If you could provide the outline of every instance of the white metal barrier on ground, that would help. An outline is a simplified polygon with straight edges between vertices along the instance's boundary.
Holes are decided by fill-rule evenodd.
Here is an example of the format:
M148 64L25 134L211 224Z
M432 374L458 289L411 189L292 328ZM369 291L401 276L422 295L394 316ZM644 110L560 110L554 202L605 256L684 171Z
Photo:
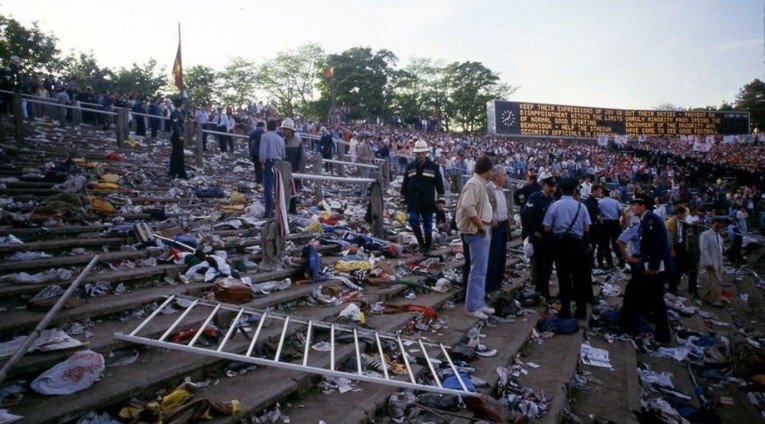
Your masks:
M199 354L228 360L334 377L339 377L414 390L471 397L478 396L478 393L469 391L463 378L449 354L449 346L424 342L420 339L405 339L397 335L380 333L376 331L267 312L234 307L198 299L171 296L129 334L114 333L115 339L166 349ZM177 299L183 299L188 305L178 318L158 336L149 334L144 330L150 322ZM281 323L280 337L273 357L253 356L258 350L266 321ZM355 370L340 370L337 366L339 337L352 343ZM292 362L285 358L284 353L290 338L289 333L295 334L302 345L302 362ZM321 331L329 331L329 352L314 352L311 348ZM200 344L200 338L214 321L218 323L220 341L205 340L209 345ZM419 383L413 371L415 362L424 364L428 382L432 381L434 385ZM192 328L198 329L188 342L179 340L173 341L173 335ZM207 316L202 325L187 318L193 311L203 309ZM401 372L394 374L394 366L385 357L399 357L404 367L397 368ZM445 387L443 377L447 374L454 377L458 388ZM362 343L368 343L375 348L376 358L363 353ZM231 342L239 332L249 342ZM434 363L446 364L446 373L437 371ZM220 325L226 318L223 313L236 316L226 325ZM375 368L375 372L364 373L364 368ZM256 326L253 331L248 324L256 322Z

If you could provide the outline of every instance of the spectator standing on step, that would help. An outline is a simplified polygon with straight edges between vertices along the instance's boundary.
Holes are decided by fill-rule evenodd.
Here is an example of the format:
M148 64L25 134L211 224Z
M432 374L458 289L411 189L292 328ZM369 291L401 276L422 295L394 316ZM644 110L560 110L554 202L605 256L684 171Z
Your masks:
M263 167L260 158L260 149L261 139L264 132L265 124L261 121L256 123L256 127L249 136L249 141L248 146L251 159L254 165L254 170L257 184L263 184Z
M417 240L420 252L428 254L432 245L432 236L433 216L436 210L436 192L439 197L443 197L444 193L443 181L440 177L438 166L427 157L427 153L430 149L424 140L418 140L413 150L416 157L406 167L400 192L406 203L408 217L408 221Z
M724 243L720 232L727 219L716 215L713 219L709 229L701 233L699 240L700 257L699 266L700 271L704 271L704 281L702 293L702 299L713 306L722 306L721 299L721 295L723 272L724 267L723 263Z
M263 169L264 201L265 211L264 218L270 218L274 211L274 199L275 179L273 168L277 161L284 160L285 156L285 143L283 138L276 132L277 124L276 120L269 120L266 125L266 131L261 138L260 149L260 159Z
M487 320L489 315L495 312L492 308L488 307L485 302L485 290L486 276L491 240L491 224L493 213L487 191L487 183L490 178L493 165L489 157L483 156L476 163L473 176L466 182L458 200L455 220L462 240L465 259L463 275L467 275L465 304L466 312L469 316ZM415 151L419 149L416 144Z
M491 179L487 184L487 193L493 213L491 221L491 239L489 251L489 260L487 268L485 291L489 293L499 290L504 278L507 254L507 243L511 234L511 219L512 209L510 200L503 189L507 180L507 174L504 165L498 164L491 169Z

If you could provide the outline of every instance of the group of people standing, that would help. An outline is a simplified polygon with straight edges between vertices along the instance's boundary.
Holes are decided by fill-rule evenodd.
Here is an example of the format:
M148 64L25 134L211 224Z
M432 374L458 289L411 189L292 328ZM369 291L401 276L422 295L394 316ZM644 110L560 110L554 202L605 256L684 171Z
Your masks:
M473 175L464 185L457 203L454 223L461 239L465 261L463 269L463 284L465 288L465 302L466 314L483 320L496 311L486 304L486 294L500 289L505 270L507 243L511 233L512 201L504 191L507 175L503 165L494 166L490 157L482 156L476 161ZM400 192L406 203L408 220L422 253L428 254L432 247L433 216L438 210L438 203L444 195L444 183L438 166L426 155L431 149L424 140L417 140L412 150L416 158L406 165Z

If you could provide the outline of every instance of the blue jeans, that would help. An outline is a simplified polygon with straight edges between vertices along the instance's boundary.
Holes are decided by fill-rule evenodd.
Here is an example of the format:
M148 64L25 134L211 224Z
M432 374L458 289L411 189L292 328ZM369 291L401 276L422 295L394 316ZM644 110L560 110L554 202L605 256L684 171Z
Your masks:
M421 247L430 244L432 240L432 234L433 214L431 213L422 214L417 212L408 212L408 221ZM422 227L420 223L422 220Z
M264 200L265 212L264 218L269 218L272 216L274 209L274 199L275 179L273 171L274 164L276 163L276 159L267 159L263 167Z
M470 252L470 270L467 282L465 305L467 312L473 312L486 306L484 298L485 296L485 284L491 238L491 226L485 225L485 235L475 234L462 234L463 242L468 245Z

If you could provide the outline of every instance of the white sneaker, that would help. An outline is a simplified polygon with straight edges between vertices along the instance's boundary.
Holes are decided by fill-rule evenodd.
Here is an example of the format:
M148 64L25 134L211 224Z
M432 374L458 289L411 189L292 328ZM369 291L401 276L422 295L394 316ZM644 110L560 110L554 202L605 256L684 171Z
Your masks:
M487 306L485 306L479 309L479 310L483 312L488 315L492 315L496 312L494 308Z
M490 317L480 309L479 310L473 311L472 312L468 311L466 313L468 316L484 320L486 320Z

